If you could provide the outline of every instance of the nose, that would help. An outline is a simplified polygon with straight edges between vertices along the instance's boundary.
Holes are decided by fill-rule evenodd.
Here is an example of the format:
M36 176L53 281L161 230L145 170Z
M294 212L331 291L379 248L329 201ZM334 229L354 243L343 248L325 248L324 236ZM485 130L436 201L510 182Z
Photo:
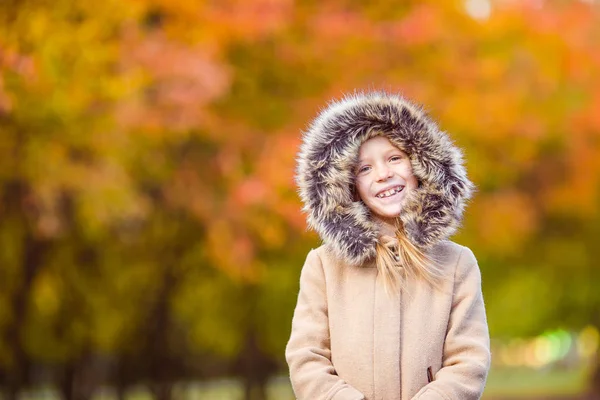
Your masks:
M387 165L383 164L384 165L377 166L376 169L376 174L375 176L377 181L384 181L390 178L392 174L392 171Z

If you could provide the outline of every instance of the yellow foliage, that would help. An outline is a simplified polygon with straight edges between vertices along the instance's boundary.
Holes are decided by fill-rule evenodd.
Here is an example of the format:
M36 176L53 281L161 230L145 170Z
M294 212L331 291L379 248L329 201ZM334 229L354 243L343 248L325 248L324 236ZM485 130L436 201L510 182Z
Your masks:
M534 202L516 191L504 191L477 198L471 206L472 210L467 214L470 221L475 224L475 240L479 242L478 247L484 249L486 253L505 256L518 254L526 243L536 234L539 227L539 210Z

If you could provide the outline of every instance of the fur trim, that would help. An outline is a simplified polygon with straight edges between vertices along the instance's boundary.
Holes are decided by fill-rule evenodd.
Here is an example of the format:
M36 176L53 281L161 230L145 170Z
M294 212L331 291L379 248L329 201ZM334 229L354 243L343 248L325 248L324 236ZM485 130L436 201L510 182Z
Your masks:
M424 110L398 95L382 92L369 92L350 95L332 103L318 115L303 135L303 142L299 153L296 179L307 216L308 225L318 233L325 244L341 259L352 265L359 265L369 261L375 256L378 237L378 227L371 219L369 209L360 201L354 201L352 188L354 184L353 171L361 144L372 137L383 134L393 143L409 155L413 171L420 183L419 188L410 193L400 215L409 240L422 250L428 250L435 244L450 237L460 225L466 201L471 197L474 187L467 177L461 152L450 139L426 114Z

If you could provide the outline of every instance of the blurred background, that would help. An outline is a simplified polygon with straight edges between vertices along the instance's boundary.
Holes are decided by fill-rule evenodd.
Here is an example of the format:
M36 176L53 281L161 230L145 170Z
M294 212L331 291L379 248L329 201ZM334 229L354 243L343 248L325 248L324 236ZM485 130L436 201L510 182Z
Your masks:
M5 399L121 400L126 399L292 399L284 353L298 289L299 272L309 249L320 245L316 234L307 231L293 179L300 133L328 100L358 89L384 89L400 93L422 104L465 151L469 174L479 189L454 240L471 247L479 259L493 347L493 365L484 399L600 399L599 345L600 297L600 2L596 0L317 1L311 0L108 0L93 2L66 0L1 0L0 5L0 398Z

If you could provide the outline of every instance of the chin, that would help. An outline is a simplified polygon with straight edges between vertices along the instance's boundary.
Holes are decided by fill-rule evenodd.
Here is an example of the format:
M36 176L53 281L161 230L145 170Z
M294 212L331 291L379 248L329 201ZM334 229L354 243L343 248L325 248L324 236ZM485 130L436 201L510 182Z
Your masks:
M391 209L382 210L376 214L382 218L389 219L390 219L399 217L401 212L401 208L399 205L398 207Z

